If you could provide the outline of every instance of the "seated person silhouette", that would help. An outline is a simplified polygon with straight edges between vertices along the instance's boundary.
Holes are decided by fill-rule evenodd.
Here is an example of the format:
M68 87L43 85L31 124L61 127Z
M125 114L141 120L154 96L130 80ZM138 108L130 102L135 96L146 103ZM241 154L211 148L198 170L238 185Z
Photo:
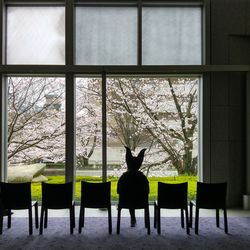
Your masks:
M146 149L141 150L137 157L133 156L130 149L126 146L126 157L127 171L119 178L117 186L117 193L124 198L122 202L119 198L119 203L126 201L125 207L130 207L132 203L133 208L129 208L130 215L131 219L131 227L134 227L136 223L135 210L137 206L139 207L141 203L148 200L149 188L149 183L146 176L138 169L141 167L143 161L144 155Z

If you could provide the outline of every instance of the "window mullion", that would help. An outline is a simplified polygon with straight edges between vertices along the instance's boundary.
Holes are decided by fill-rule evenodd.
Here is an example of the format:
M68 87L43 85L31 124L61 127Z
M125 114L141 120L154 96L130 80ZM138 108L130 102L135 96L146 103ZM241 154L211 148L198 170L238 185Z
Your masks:
M138 53L137 51L138 55L137 55L138 57L138 65L141 66L142 64L142 1L140 0L138 2L138 32L137 30L138 34Z
M7 173L8 157L7 152L8 144L7 140L8 134L8 130L7 109L7 88L5 82L4 75L0 73L0 115L0 139L1 143L0 150L0 181L6 181L7 177ZM4 20L5 12L5 6L4 1L0 1L0 38L1 36L0 43L0 62L1 66L3 64L5 59L4 45L5 35L4 37L5 28L4 30L5 24Z
M66 182L74 181L75 177L75 167L76 163L75 156L76 151L75 148L75 90L74 77L73 73L67 73L66 76L66 148L66 153L65 151L66 159L66 164L65 168ZM74 0L67 0L65 8L66 8L66 25L65 23L66 30L65 35L66 33L66 43L65 50L66 60L66 65L73 65L74 57L73 49L74 49L73 42L74 44L73 33L74 35L73 29L74 30L73 22L74 12Z
M106 89L107 78L105 72L103 72L102 75L102 176L103 182L106 182L107 180L107 117L106 100L106 94L107 96Z
M1 143L0 150L0 180L2 181L6 181L7 179L7 175L8 157L7 153L8 143L8 138L7 140L8 134L8 130L7 103L7 87L5 83L5 79L3 75L1 73L0 75L0 103L1 101L0 108L0 122L1 126L0 133L0 139Z
M73 65L74 63L74 0L67 0L66 3L65 9L66 13L64 14L66 15L65 22L66 22L65 25L66 30L65 34L66 38L65 54L66 58L66 65Z

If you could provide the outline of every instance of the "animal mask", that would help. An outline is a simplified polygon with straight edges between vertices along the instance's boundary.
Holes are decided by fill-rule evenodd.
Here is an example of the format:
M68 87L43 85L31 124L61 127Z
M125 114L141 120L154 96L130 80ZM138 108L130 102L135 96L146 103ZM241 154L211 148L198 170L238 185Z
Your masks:
M130 148L126 147L125 146L126 150L126 161L128 170L133 170L138 171L142 164L144 158L144 154L146 150L147 149L142 149L136 157L132 155Z

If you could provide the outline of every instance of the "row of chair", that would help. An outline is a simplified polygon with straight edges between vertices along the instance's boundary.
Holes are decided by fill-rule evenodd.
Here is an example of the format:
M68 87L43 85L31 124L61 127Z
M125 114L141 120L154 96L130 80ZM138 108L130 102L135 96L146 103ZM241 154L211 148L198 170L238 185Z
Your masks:
M157 230L158 234L162 233L161 232L160 212L161 208L170 209L181 209L181 225L184 229L184 212L185 210L186 222L186 230L188 235L192 227L193 213L193 206L197 207L196 208L195 213L195 234L198 234L199 222L199 209L216 209L216 224L219 228L219 211L221 208L224 212L224 230L227 235L228 231L227 210L226 203L226 199L227 183L205 183L197 182L197 186L196 201L192 200L189 202L190 208L190 218L188 221L188 201L187 194L188 184L187 182L178 184L169 184L158 182L158 198L154 205L154 226Z
M197 190L196 201L190 201L190 220L188 214L188 202L187 195L188 183L170 184L158 182L158 192L157 201L154 202L154 225L159 235L161 232L161 209L181 209L181 225L184 229L184 211L186 219L186 231L188 235L192 226L192 214L193 206L196 206L195 219L195 233L198 234L199 216L199 208L212 209L216 209L216 224L219 228L219 209L224 210L224 219L225 233L228 233L228 229L226 203L226 195L227 183L210 184L197 182ZM3 222L3 216L7 214L8 220L8 228L11 228L11 210L28 209L29 217L29 234L33 234L32 211L32 207L35 207L35 225L38 229L38 202L31 200L31 183L8 183L0 182L0 192L1 196L0 209L0 234L2 234ZM62 184L54 184L42 183L42 197L40 223L39 233L43 234L43 228L47 228L48 222L48 209L69 209L70 213L70 233L72 234L75 227L75 203L73 200L73 182ZM93 183L81 181L81 199L78 231L80 234L84 226L85 208L104 208L108 210L108 223L109 233L112 233L111 203L110 194L111 182L101 183ZM120 234L121 209L125 208L144 209L145 213L145 224L148 234L150 234L150 221L148 197L144 199L138 199L142 201L136 205L125 202L120 194L118 205L117 228L117 234Z

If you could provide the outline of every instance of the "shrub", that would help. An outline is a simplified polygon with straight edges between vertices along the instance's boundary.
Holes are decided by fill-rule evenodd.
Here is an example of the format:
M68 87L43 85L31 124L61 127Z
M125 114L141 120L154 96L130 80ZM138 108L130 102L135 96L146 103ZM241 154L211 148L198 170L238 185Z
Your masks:
M149 200L152 201L156 199L157 197L157 185L158 181L162 182L171 183L179 183L188 181L188 198L190 199L194 199L196 194L196 190L197 176L172 176L170 177L148 177L150 188ZM81 182L82 180L92 182L101 182L103 178L99 177L83 176L76 176L75 198L76 202L80 200L81 186ZM119 178L117 177L108 177L108 181L111 181L111 197L112 201L116 201L118 200L118 196L116 191L117 183ZM32 186L32 193L33 199L41 200L41 183L33 183ZM65 181L65 177L63 176L49 176L48 179L48 183L64 183Z

